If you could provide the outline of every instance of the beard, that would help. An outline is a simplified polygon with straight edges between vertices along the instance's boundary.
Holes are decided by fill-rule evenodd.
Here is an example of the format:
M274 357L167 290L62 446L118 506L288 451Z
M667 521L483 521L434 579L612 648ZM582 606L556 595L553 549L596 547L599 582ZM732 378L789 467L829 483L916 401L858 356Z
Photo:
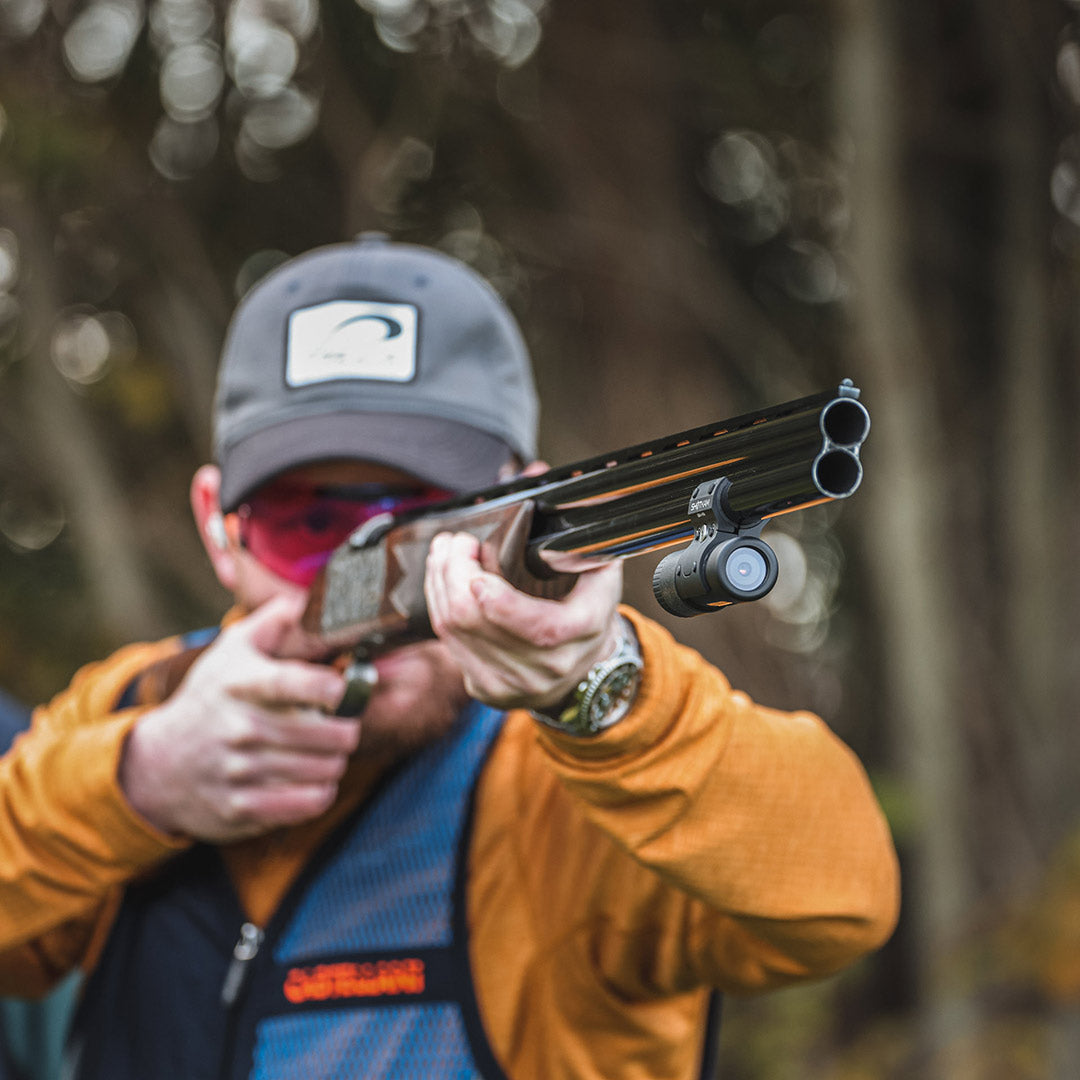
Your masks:
M404 647L377 659L375 665L379 679L360 718L361 726L360 753L400 755L414 752L446 735L468 700L461 674L442 645L435 640Z

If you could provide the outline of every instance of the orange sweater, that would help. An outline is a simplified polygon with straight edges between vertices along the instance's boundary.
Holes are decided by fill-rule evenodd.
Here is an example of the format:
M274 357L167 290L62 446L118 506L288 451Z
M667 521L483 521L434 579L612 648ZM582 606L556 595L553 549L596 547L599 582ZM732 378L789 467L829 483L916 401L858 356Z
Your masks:
M635 625L645 660L645 679L631 715L593 740L580 740L543 729L523 712L511 713L480 778L469 862L467 909L474 980L489 1039L508 1076L519 1079L691 1076L700 1051L700 1025L710 987L750 993L833 972L884 941L896 922L898 871L889 833L857 759L815 716L765 709L731 688L721 674L640 614L624 609ZM140 710L110 711L120 691L140 668L178 648L174 640L131 647L78 673L70 688L36 713L33 725L0 763L0 991L24 996L42 992L72 967L91 964L125 884L186 845L150 828L128 806L115 780L120 749ZM387 762L367 760L360 750L332 813L315 822L228 847L223 853L250 919L264 924L314 846L369 790Z

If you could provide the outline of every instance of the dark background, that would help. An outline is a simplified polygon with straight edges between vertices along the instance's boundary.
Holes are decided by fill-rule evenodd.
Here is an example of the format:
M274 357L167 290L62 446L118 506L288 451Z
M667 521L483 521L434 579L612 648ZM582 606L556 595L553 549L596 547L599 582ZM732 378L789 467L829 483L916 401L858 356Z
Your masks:
M79 665L123 642L214 622L226 600L209 573L186 508L187 480L208 454L208 418L218 346L236 296L283 257L372 228L448 250L486 273L514 308L533 347L544 408L543 455L555 465L855 379L873 418L863 487L851 501L790 516L770 526L784 575L768 601L674 628L759 701L817 710L866 761L894 829L905 870L904 920L887 948L837 980L729 1005L720 1054L726 1079L1080 1076L1080 805L1077 656L1077 265L1080 241L1080 4L994 0L216 0L0 1L0 686L30 704L56 693ZM628 596L653 615L648 558L629 573Z

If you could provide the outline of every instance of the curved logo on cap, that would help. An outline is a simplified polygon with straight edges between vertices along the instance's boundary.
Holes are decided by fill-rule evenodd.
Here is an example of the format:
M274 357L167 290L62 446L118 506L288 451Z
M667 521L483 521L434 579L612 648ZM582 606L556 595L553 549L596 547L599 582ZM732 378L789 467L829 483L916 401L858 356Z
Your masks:
M354 325L366 322L379 322L387 329L383 340L388 340L397 337L404 331L400 322L387 316L375 314L365 314L356 316L346 319L333 328L327 342L335 335Z
M415 306L400 304L385 304L367 301L333 301L299 310L290 315L286 378L289 385L296 386L334 379L361 379L407 381L415 375L416 332L417 314Z
M369 347L374 342L389 341L401 335L404 329L399 321L384 315L372 314L364 314L345 319L332 328L324 340L313 348L312 356L334 357L341 358L357 348ZM359 340L348 332L370 323L380 324L385 330L381 337L370 337L366 334L361 334Z

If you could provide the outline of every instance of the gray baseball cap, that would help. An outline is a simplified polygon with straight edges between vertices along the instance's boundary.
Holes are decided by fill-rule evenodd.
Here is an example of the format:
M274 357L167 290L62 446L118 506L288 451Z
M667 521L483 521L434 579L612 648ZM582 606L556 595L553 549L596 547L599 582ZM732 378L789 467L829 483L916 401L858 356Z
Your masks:
M240 302L225 338L215 403L214 456L222 471L221 506L227 512L236 508L250 492L284 470L325 460L362 460L399 468L426 482L458 492L491 486L513 453L525 463L535 458L538 405L528 352L513 316L491 287L465 264L434 250L388 240L380 234L365 234L355 241L318 248L285 263L259 281Z

